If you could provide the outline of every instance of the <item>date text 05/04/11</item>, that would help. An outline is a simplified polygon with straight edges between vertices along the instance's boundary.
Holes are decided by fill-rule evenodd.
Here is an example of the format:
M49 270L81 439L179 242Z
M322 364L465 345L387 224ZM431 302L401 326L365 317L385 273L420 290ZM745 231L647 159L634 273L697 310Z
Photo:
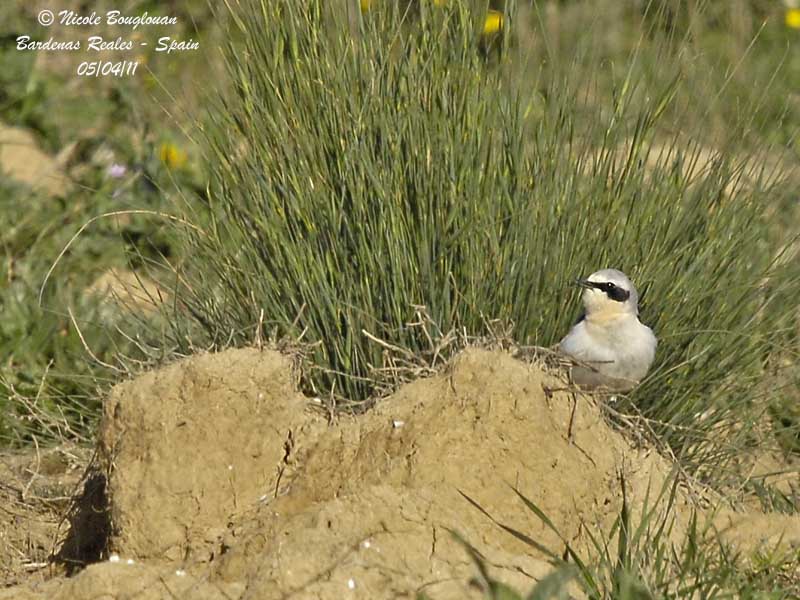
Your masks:
M119 61L115 62L109 61L84 61L79 64L76 72L78 76L89 77L103 77L107 76L124 77L135 75L136 70L138 66L138 62L134 61Z

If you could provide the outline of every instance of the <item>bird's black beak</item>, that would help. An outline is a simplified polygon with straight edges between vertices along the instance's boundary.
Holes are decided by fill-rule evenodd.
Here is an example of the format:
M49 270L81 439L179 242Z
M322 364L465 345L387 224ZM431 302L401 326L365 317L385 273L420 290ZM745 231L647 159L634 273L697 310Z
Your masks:
M590 280L582 279L576 279L573 283L573 285L583 288L588 289L592 289L595 287L593 282L588 281Z

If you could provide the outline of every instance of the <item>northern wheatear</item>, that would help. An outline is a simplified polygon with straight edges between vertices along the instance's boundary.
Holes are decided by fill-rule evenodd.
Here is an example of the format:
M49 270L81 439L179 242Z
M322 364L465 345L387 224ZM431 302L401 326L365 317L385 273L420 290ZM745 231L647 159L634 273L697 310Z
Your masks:
M581 364L571 367L571 381L583 389L604 388L613 392L628 392L645 377L654 359L657 344L657 340L651 329L640 322L638 316L638 293L629 278L617 269L604 269L591 274L587 279L579 280L575 283L584 289L582 296L585 312L558 345L560 350Z

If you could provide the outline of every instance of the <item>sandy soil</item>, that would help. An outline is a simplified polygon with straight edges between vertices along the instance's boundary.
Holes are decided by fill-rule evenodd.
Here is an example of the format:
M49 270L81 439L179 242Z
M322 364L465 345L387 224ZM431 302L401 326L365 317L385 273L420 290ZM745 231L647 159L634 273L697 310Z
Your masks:
M92 295L110 301L107 305L112 306L116 309L121 306L128 310L134 310L140 313L152 313L158 311L162 304L168 303L171 297L168 292L146 276L130 270L118 268L113 268L100 274L84 292L88 295Z
M35 136L26 129L10 126L0 123L0 169L5 176L53 196L62 196L69 190L70 184L67 178L64 174L57 158L49 156L40 149L35 140Z
M577 550L589 554L588 529L608 530L621 508L620 478L625 477L634 513L641 510L645 494L653 495L669 477L672 466L654 451L632 446L623 435L607 426L594 399L544 389L562 385L555 376L504 353L475 349L464 351L439 375L407 385L366 414L328 423L297 390L297 375L291 359L275 352L246 349L194 357L117 386L106 401L99 439L97 469L72 511L67 535L56 547L60 559L53 565L22 577L12 555L0 554L6 584L20 584L0 591L0 599L189 598L413 598L420 589L436 600L476 598L480 595L467 584L476 573L465 552L449 532L455 530L487 557L493 576L526 590L551 569L546 559L503 531L467 499L471 499L497 520L527 534L560 555L565 545L513 494L512 485L536 503ZM746 554L764 543L800 546L800 517L702 510L701 516ZM676 540L688 523L692 499L682 486L674 508ZM67 578L63 565L99 561ZM27 524L4 525L3 535L22 536ZM717 503L707 493L705 506Z

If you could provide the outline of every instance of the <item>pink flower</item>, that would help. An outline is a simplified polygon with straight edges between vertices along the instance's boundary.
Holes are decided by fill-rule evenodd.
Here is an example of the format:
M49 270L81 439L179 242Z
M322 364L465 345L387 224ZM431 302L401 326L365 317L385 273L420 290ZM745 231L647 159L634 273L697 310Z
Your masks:
M112 178L117 179L122 178L127 172L127 168L124 164L112 163L107 169L107 175Z

